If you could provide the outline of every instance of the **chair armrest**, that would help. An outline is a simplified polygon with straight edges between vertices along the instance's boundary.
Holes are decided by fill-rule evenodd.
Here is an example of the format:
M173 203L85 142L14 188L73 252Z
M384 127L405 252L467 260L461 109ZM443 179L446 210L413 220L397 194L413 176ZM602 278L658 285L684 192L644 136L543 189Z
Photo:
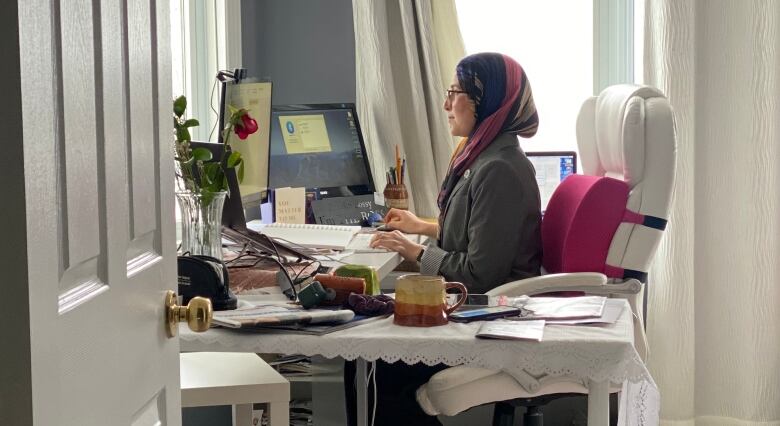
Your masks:
M511 296L532 295L542 293L558 291L581 291L592 294L602 294L621 293L634 294L640 291L641 285L638 280L631 279L616 284L607 283L607 278L604 274L589 272L580 272L578 273L565 273L545 275L507 283L491 290L486 294L493 296Z

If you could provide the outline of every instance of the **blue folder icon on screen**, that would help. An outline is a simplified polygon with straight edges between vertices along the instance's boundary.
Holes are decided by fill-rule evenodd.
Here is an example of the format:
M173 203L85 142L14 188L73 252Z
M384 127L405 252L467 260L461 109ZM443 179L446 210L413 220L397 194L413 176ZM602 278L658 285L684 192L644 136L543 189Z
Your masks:
M286 124L286 128L288 132L289 133L291 134L295 132L295 129L293 124L291 121L287 121Z

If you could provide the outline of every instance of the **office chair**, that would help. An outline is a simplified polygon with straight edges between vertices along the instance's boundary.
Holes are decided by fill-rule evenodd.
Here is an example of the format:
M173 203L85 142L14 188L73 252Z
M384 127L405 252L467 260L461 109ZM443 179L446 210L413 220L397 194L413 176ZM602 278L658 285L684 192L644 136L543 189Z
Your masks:
M663 94L651 87L624 84L610 87L584 102L577 119L577 140L585 176L575 175L562 182L550 201L542 225L544 275L505 284L490 291L490 295L518 296L563 291L574 291L627 299L634 315L635 346L643 360L648 352L644 330L642 300L647 271L663 232L669 212L675 163L675 139L672 109ZM495 403L493 425L513 425L515 406L526 406L524 425L542 425L541 406L559 397L588 393L587 384L572 377L528 374L526 379L500 371L462 366L440 371L416 391L418 401L427 414L451 416L478 405ZM611 240L607 235L600 266L581 261L587 254L581 250L592 241L573 241L579 236L592 235L592 230L583 231L582 226L600 220L605 202L591 196L603 185L625 186L625 206L618 206L625 215L612 226ZM621 390L613 386L611 392Z

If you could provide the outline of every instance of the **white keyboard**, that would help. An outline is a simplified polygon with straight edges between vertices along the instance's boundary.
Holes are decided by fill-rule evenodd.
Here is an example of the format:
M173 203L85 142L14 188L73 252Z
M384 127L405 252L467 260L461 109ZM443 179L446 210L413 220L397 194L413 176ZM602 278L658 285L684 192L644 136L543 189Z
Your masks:
M346 247L345 250L350 250L356 253L382 253L390 251L382 248L370 248L370 241L374 234L372 233L359 233L354 236L350 242Z

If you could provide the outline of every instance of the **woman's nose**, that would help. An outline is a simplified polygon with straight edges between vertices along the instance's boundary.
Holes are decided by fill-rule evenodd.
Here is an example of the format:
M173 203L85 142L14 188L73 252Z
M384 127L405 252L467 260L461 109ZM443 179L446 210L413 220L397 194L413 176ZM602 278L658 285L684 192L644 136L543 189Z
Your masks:
M448 98L446 97L445 97L443 105L443 109L446 111L449 111L451 106L451 105Z

